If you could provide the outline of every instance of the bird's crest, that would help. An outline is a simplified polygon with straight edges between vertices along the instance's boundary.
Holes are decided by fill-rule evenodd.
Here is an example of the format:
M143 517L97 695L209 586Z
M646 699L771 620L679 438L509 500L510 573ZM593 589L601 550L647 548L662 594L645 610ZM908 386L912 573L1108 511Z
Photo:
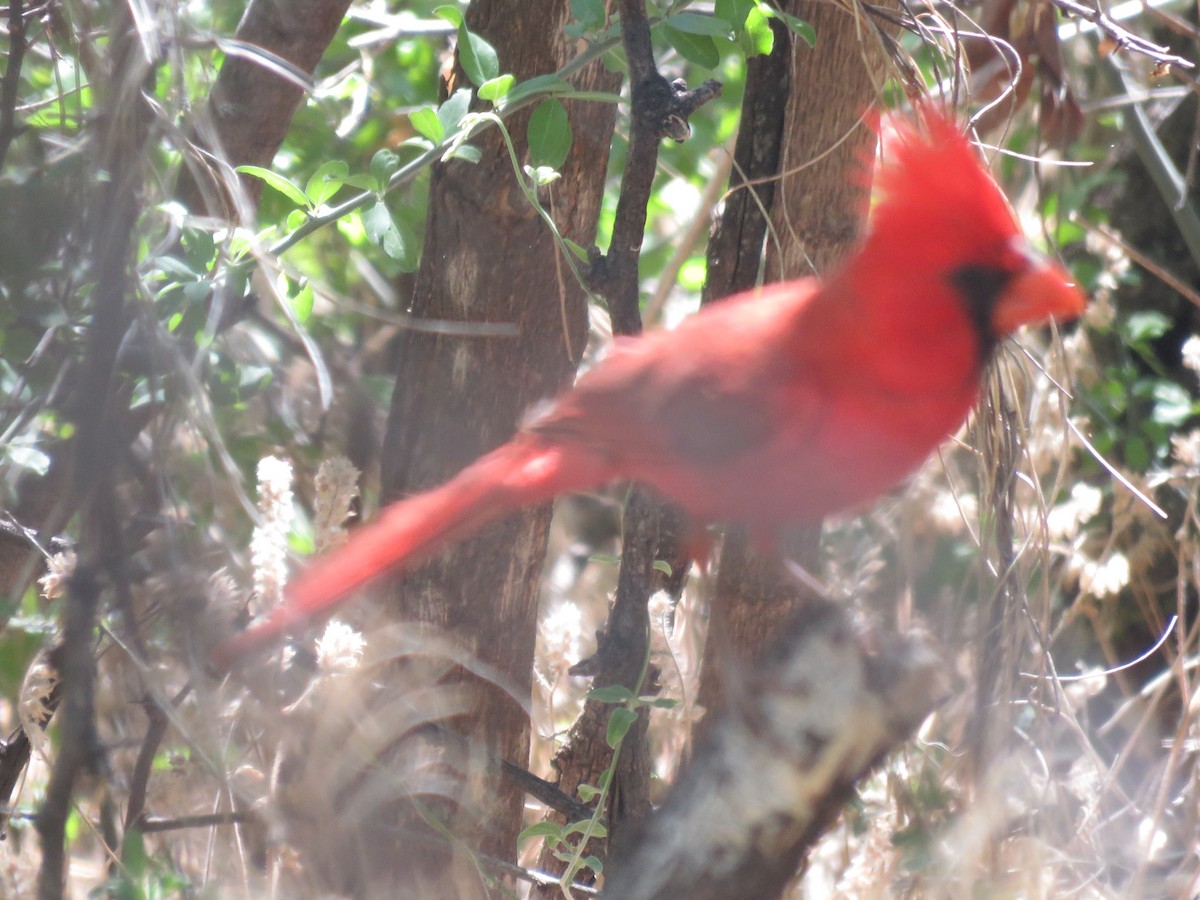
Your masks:
M924 107L920 120L895 115L886 119L882 129L882 160L874 182L878 197L871 228L877 232L907 232L910 240L914 229L938 231L933 237L944 236L986 244L1001 242L1019 234L1019 227L1011 206L972 146L953 121L940 112Z

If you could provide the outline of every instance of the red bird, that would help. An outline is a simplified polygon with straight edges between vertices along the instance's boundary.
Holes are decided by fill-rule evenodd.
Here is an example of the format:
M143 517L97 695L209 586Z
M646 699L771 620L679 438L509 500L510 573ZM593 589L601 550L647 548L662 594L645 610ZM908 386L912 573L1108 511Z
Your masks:
M1063 270L1027 245L1004 195L952 122L928 113L924 128L900 123L886 141L871 229L855 253L825 282L803 279L747 292L700 311L676 329L617 341L610 354L511 439L441 486L394 503L340 548L313 562L287 589L285 600L262 621L217 647L214 658L221 666L302 626L365 582L389 570L413 564L514 510L623 478L648 483L700 520L742 522L760 536L863 504L893 487L962 424L976 400L984 369L997 343L1023 325L1079 315L1086 301Z

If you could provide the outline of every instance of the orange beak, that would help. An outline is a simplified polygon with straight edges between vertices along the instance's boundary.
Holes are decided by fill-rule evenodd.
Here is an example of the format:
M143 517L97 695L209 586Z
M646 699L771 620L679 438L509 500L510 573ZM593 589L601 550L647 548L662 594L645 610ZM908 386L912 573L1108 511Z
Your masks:
M1029 265L1023 272L1012 279L996 302L992 312L992 329L997 336L1005 336L1026 325L1038 325L1050 320L1067 321L1075 318L1081 314L1086 304L1085 296L1058 264L1029 252Z

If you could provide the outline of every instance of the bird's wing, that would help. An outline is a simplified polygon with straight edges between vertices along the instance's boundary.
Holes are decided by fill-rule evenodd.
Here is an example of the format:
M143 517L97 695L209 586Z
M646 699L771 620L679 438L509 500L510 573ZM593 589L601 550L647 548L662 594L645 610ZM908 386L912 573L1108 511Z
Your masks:
M603 364L580 378L572 392L524 427L530 432L558 442L581 444L618 460L678 459L681 464L713 465L730 461L757 448L780 431L781 408L789 418L805 416L802 394L804 361L790 351L788 339L807 306L816 283L794 282L731 298L689 320L674 331L618 340Z

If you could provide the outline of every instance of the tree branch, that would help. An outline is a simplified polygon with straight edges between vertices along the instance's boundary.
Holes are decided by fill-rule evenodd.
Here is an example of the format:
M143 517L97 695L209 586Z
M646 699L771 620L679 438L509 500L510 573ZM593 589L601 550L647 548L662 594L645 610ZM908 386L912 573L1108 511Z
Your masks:
M761 666L737 685L737 702L727 704L659 812L624 847L629 852L612 867L603 896L625 900L714 900L732 897L778 897L795 873L798 862L835 818L857 783L907 736L931 711L944 692L940 661L919 641L875 635L862 640L843 607L827 602L808 606L788 624ZM863 649L871 641L885 643L876 653Z
M8 45L7 60L3 76L0 80L0 170L3 169L10 146L17 132L16 121L16 110L20 81L20 74L27 43L25 20L25 8L23 0L8 0Z

